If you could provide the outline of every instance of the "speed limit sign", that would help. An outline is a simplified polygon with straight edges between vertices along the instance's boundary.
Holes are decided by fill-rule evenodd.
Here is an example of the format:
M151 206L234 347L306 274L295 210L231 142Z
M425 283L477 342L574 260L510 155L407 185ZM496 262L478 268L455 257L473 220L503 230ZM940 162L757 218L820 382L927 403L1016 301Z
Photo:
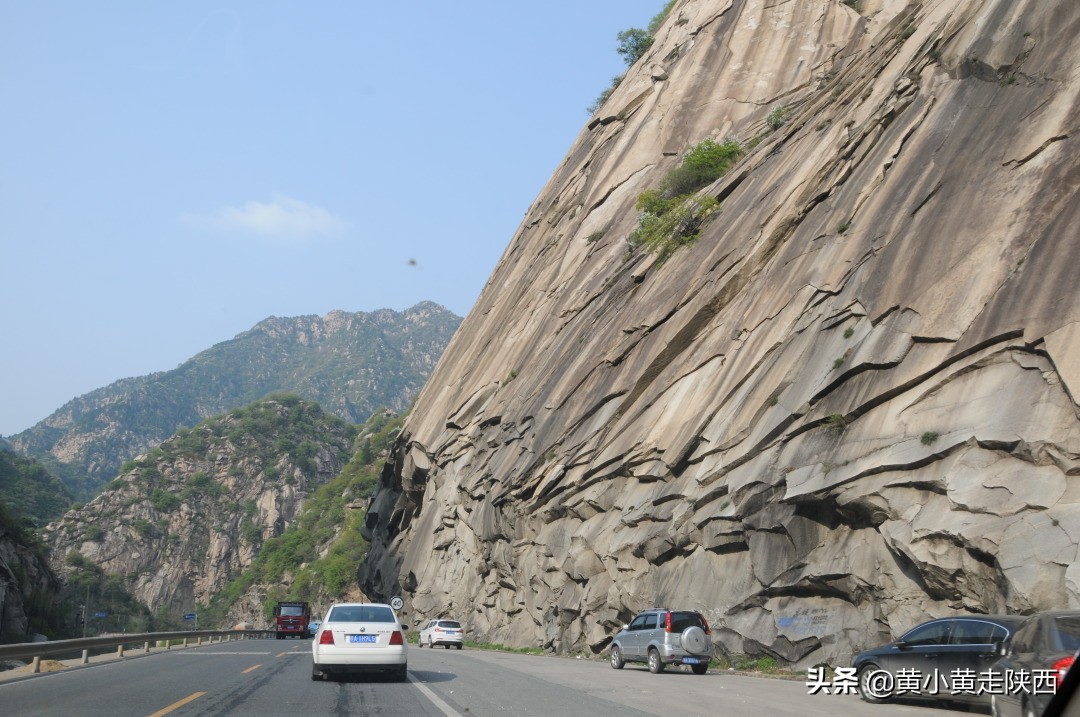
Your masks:
M403 599L399 596L395 596L390 600L390 604L391 608L397 611L401 610L404 605Z

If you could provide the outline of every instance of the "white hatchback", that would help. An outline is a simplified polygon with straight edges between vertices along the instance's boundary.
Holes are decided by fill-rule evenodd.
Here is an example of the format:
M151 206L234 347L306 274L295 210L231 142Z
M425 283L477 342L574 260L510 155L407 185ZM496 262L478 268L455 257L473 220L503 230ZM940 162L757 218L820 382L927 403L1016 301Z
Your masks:
M312 680L324 680L335 675L351 672L374 671L388 672L403 682L407 679L407 649L403 634L409 627L400 623L395 612L388 604L340 603L331 606L312 642Z

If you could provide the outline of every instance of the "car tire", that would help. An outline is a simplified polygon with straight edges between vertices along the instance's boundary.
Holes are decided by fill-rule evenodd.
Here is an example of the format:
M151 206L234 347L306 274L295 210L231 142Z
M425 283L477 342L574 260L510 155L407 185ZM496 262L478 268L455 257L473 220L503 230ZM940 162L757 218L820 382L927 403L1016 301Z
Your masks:
M610 655L610 664L613 669L622 669L626 664L622 656L620 647L616 645L611 648Z
M423 642L421 637L418 637L417 645L418 649L422 649L423 647Z
M463 646L463 645L459 643L459 644L456 645L456 649L459 650L461 650Z
M694 664L690 666L694 674L699 675L703 675L707 673L708 663L701 664Z
M429 649L434 649L433 639L429 636L429 638L428 645Z
M314 681L324 681L327 679L327 675L323 671L319 670L317 666L313 664L312 668L312 672L311 679Z
M650 648L648 654L648 658L647 662L649 671L654 674L658 674L664 672L665 666L658 651L654 648Z
M861 697L864 701L876 704L886 702L887 698L871 694L870 690L864 685L864 681L874 672L880 671L880 667L873 663L867 663L859 668L858 673L858 690Z
M402 665L399 669L397 675L398 681L404 682L408 681L407 665Z

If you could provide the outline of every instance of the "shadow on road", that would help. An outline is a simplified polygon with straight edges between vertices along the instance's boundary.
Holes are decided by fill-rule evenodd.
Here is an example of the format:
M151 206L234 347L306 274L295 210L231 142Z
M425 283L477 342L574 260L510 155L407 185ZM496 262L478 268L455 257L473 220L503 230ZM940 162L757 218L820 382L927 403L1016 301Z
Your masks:
M457 679L457 675L453 673L415 670L409 669L410 674L420 682L427 683L433 683L453 681Z

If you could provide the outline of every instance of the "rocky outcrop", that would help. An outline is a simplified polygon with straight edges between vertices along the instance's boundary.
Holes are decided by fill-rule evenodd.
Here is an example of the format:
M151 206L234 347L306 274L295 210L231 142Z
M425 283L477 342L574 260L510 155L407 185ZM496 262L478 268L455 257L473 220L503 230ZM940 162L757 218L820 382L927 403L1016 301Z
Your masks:
M0 508L0 642L6 643L29 642L35 633L52 633L55 623L63 619L59 606L60 583L37 547L33 546L22 531L14 528L6 523L7 514Z
M1080 127L1080 5L1029 1L679 0L643 57L591 120L533 206L421 395L373 499L366 527L374 542L360 577L376 598L401 591L419 616L453 613L489 642L599 651L634 611L659 603L704 611L729 651L771 654L793 663L840 662L924 618L961 611L1018 612L1080 605L1080 482L1080 285L1072 279L1080 254ZM639 220L634 203L703 138L743 140L748 154L704 192L721 202L696 241L663 260L626 241Z
M271 398L207 421L163 443L160 448L139 458L133 467L109 484L97 498L46 527L45 535L54 568L64 577L87 561L106 574L124 576L126 590L152 610L174 614L190 612L197 603L208 604L212 597L251 564L265 540L281 534L298 515L308 493L337 476L351 455L356 428L322 412L318 405L287 396ZM260 612L232 616L232 622L262 620Z
M122 380L72 400L37 425L8 439L15 450L48 463L81 499L91 498L104 483L116 476L122 463L156 446L183 427L283 390L320 403L327 411L349 422L362 423L378 408L404 409L426 380L461 319L433 302L422 302L402 312L385 309L368 313L333 311L325 316L271 317L234 338L203 351L171 371Z

